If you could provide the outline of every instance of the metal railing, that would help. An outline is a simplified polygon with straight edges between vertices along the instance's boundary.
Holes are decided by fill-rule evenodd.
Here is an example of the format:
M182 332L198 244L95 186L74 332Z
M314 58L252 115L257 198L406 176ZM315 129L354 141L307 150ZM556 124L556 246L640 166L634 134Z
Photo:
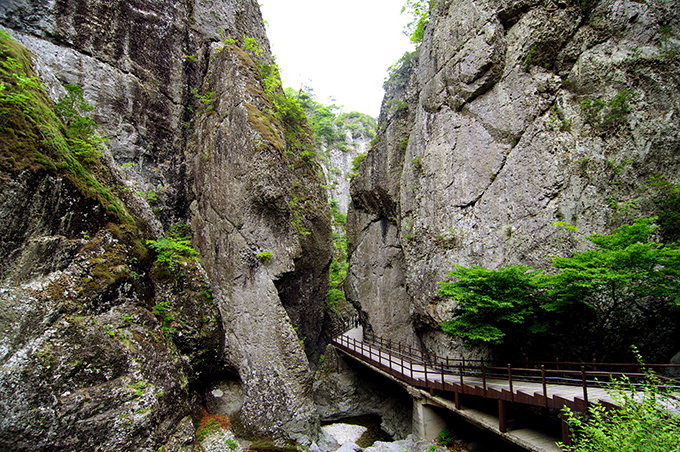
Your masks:
M455 393L458 400L458 394L469 394L548 407L560 408L565 405L584 412L589 402L589 388L611 385L613 379L624 379L634 385L643 382L648 376L646 369L675 368L680 370L680 365L664 364L613 363L537 362L526 361L518 365L510 363L500 366L482 359L449 358L416 348L410 345L377 336L367 331L361 341L342 334L333 340L333 345L375 366L398 379L413 386L430 390L441 390ZM657 376L657 382L663 382L660 387L674 391L680 390L680 379ZM540 390L529 394L520 390L516 392L514 387L527 382L540 384ZM568 388L572 389L580 387L580 397L574 396L567 400L558 396L559 388Z

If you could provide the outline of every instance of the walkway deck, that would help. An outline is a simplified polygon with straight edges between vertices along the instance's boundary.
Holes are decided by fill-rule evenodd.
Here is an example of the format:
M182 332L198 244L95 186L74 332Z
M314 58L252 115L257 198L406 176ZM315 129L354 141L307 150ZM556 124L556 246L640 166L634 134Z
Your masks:
M435 405L454 411L473 423L503 435L509 440L529 450L544 451L560 450L555 444L556 438L531 430L514 430L508 433L508 423L506 417L506 403L518 403L560 410L566 406L577 412L586 412L589 404L600 404L613 409L617 403L603 387L602 381L609 381L609 376L622 374L606 371L589 370L584 366L579 370L518 367L494 367L471 361L442 359L424 352L414 352L412 348L375 338L365 341L361 327L350 330L331 341L336 348L413 389L419 391ZM461 398L466 395L498 400L498 417L467 408L462 410ZM563 422L562 437L568 442L568 429ZM640 372L632 372L625 375L642 376ZM449 400L434 393L454 398Z

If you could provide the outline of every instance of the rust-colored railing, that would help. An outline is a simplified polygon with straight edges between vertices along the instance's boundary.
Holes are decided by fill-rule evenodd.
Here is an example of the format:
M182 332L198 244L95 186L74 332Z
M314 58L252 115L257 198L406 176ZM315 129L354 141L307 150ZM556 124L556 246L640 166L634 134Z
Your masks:
M478 359L457 359L441 356L401 343L366 333L361 341L346 335L339 336L332 342L335 346L412 386L430 390L437 390L455 393L457 406L460 394L469 394L513 402L518 402L560 409L564 404L578 411L586 411L589 400L589 388L600 387L611 384L612 379L627 379L632 385L646 379L645 369L680 369L680 365L662 364L646 364L643 369L640 364L620 363L535 362L526 361L520 364L509 363L503 367ZM555 384L562 388L580 388L580 395L565 399L556 395ZM680 390L680 379L658 376L659 380L664 382L662 386L673 391ZM522 390L514 391L520 383L529 382L539 385L540 390L528 394Z

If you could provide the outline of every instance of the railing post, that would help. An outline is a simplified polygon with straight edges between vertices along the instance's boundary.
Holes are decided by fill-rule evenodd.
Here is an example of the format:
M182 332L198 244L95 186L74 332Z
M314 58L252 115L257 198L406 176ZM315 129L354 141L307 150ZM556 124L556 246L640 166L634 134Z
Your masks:
M440 364L441 368L441 377L442 385L442 389L443 391L445 387L444 385L445 381L444 380L444 364L442 363Z
M393 357L392 353L388 350L388 354L387 352L388 358L388 366L390 370L390 372L394 372L394 370L392 367L393 361Z
M514 394L512 376L512 372L511 365L509 362L507 366L508 370L508 376L509 386L509 390L511 394L511 401L514 401Z
M564 412L560 412L560 416L562 431L562 442L567 445L571 445L571 436L569 430L569 426L567 422L567 416Z
M583 395L584 397L586 411L587 413L588 401L587 384L585 366L581 366L582 378Z
M425 386L428 387L427 382L428 382L427 373L427 367L426 362L423 362L424 375L425 381Z
M543 390L543 394L545 399L545 403L546 409L548 406L548 402L547 387L545 370L545 366L541 364L541 377Z
M485 398L487 394L486 373L486 367L484 364L483 359L482 361L482 374L483 386L484 394Z
M560 370L559 363L559 357L557 357L556 360L556 370Z
M465 391L464 386L463 367L463 363L459 363L459 372L461 388L461 391L464 395Z

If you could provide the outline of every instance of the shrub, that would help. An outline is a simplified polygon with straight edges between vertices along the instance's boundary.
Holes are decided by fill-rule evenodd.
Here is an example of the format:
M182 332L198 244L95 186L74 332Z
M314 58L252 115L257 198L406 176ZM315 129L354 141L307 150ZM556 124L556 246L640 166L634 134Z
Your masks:
M191 245L191 241L189 236L184 234L190 233L187 229L189 225L179 224L175 224L169 230L169 235L155 240L147 240L146 243L156 254L156 261L171 271L176 271L179 265L198 260L198 253Z
M243 41L242 45L243 49L248 51L257 56L261 55L264 51L264 49L261 45L258 40L252 37L243 36Z
M350 175L350 178L357 176L359 173L361 165L367 154L359 154L353 159L352 164Z
M64 86L68 93L61 97L55 106L55 110L60 116L67 127L67 137L70 145L76 155L84 162L90 162L102 156L103 155L105 139L94 132L97 125L91 114L95 107L85 102L82 88L78 85L68 84Z
M406 4L402 8L402 13L407 12L412 16L412 20L407 24L405 32L410 38L411 41L415 43L420 43L423 39L425 29L429 23L430 15L432 8L434 5L434 0L406 0Z
M265 264L270 262L272 258L274 252L270 251L266 251L261 253L256 254L256 256L260 262L264 263Z
M663 389L661 379L649 370L642 384L635 385L626 379L614 382L618 385L609 387L608 392L621 408L609 411L600 405L593 405L589 407L587 419L576 415L566 406L563 411L572 436L572 445L558 444L567 452L592 452L625 450L640 452L661 452L677 450L680 443L680 402L669 390Z
M421 156L417 156L413 158L412 157L411 162L413 167L415 171L421 171L423 167L422 158Z
M605 129L620 125L623 121L632 110L630 103L637 94L626 90L621 90L611 99L607 102L600 99L585 99L581 102L580 106L586 122L596 128Z
M171 334L177 331L171 327L171 322L174 321L174 315L170 311L171 306L171 302L165 301L166 302L161 302L151 308L154 315L160 318L161 323L161 327L164 333Z
M409 80L410 73L415 64L416 56L416 52L413 51L404 53L401 58L388 69L388 75L383 84L383 88L387 91L391 88L405 83Z
M442 446L447 447L453 444L454 443L454 439L451 433L448 429L443 429L438 435L436 439L436 443Z

